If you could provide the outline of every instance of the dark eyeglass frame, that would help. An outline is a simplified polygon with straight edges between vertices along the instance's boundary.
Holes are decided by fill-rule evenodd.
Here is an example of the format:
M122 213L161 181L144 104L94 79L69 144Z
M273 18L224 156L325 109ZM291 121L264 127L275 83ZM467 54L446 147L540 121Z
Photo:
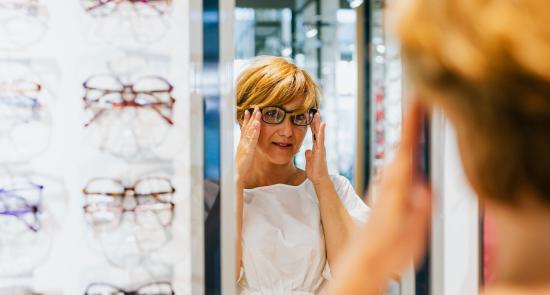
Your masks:
M137 81L147 78L157 79L165 83L166 83L167 89L154 89L146 91L138 91L134 90L135 84L125 84L117 76L111 75L95 75L88 78L82 85L86 92L83 98L85 105L85 109L98 108L99 110L85 124L86 128L106 111L115 109L128 107L141 108L151 108L165 121L170 125L174 125L171 116L175 99L172 95L173 85L161 76L144 76L137 79ZM119 89L112 89L92 87L89 84L91 80L100 76L111 77L119 83L120 87ZM139 94L144 94L159 100L156 102L143 104L135 101ZM121 98L120 102L101 101L105 96L112 93L119 94ZM88 97L88 91L99 91L103 94L97 99L92 99ZM167 94L170 99L167 101L161 101L155 94ZM160 108L165 108L169 110L170 114L169 116L163 114ZM101 106L101 104L106 104L111 106L109 107ZM130 99L126 98L125 95L131 95Z
M32 183L30 183L30 187L26 187L16 188L5 190L7 189L0 188L0 201L1 203L3 198L14 198L19 200L24 206L17 210L8 210L0 211L0 215L12 216L16 218L20 221L30 230L34 232L38 232L41 227L40 221L37 215L40 211L40 204L30 204L22 195L21 197L21 192L27 190L37 190L39 194L39 198L38 202L40 202L42 197L44 186ZM27 214L32 214L34 219L32 223L29 223L21 217Z
M101 286L115 289L118 293L117 294L121 293L125 295L136 295L140 294L139 291L144 288L156 285L161 285L169 288L171 293L167 294L161 294L164 295L175 295L175 292L171 283L169 282L163 281L161 282L154 282L143 285L134 290L125 290L113 285L105 283L92 283L86 288L85 295L97 295L93 293L89 293L91 288L99 286L100 288Z
M270 106L262 108L259 109L262 114L262 121L267 124L273 125L277 125L283 123L286 118L288 114L294 114L294 115L291 115L291 122L293 125L300 126L306 126L310 125L313 120L314 116L318 111L318 109L316 108L312 108L308 110L309 111L303 113L297 114L296 115L294 111L288 111L282 107L278 106ZM268 108L274 108L283 111L285 114L282 119L278 122L276 123L268 122L264 120L264 110ZM309 116L309 121L305 124L297 124L295 121L296 116L305 114L308 113L310 117ZM254 111L254 108L249 108L248 110L251 115Z

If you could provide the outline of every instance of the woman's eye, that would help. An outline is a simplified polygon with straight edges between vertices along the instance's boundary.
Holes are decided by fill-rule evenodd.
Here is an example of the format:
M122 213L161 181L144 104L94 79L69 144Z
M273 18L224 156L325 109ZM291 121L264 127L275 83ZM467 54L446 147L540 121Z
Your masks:
M294 118L295 121L304 121L306 118L305 114L298 114L300 115L296 115Z
M277 111L273 110L274 111L267 111L264 115L264 116L273 117L277 117Z

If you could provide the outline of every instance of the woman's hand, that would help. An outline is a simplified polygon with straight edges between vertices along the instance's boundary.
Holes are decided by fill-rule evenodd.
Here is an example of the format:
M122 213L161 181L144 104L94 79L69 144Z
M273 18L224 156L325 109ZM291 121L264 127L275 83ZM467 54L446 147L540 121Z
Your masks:
M308 149L305 153L306 161L306 173L309 180L315 185L320 183L326 180L330 181L327 165L325 153L325 144L324 146L325 130L326 124L321 122L319 113L316 113L312 122L310 126L313 136L313 145L312 149Z
M424 254L431 217L431 196L428 185L420 172L418 163L422 116L423 112L419 102L413 101L405 117L400 146L393 160L387 168L383 171L378 191L379 198L374 204L369 221L359 237L350 246L346 254L336 267L336 274L346 274L335 278L330 294L334 295L341 294L351 295L356 294L379 294L379 290L385 286L387 280L394 275L400 273L412 262L420 260Z
M252 167L256 147L260 132L260 126L261 112L256 108L252 114L247 110L245 111L243 121L241 127L241 134L236 154L236 221L237 233L235 241L236 257L235 281L238 280L241 268L242 260L242 243L243 205L243 191L245 187L245 181L248 174Z
M261 112L256 108L252 114L247 110L245 112L243 122L241 126L241 134L236 154L236 173L237 187L242 186L244 189L244 184L247 174L251 170L256 147L260 132L260 126Z

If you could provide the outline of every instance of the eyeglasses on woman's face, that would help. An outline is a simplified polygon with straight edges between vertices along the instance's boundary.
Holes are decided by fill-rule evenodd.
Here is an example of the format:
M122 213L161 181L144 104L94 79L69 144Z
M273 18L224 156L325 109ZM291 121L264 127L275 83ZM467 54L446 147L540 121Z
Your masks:
M296 114L292 111L287 111L281 107L275 106L269 106L260 109L262 116L262 121L265 123L274 125L282 123L286 119L287 114L291 114L290 117L292 124L299 126L307 126L313 121L314 116L317 112L317 108L310 108L307 112ZM252 114L254 110L253 108L247 110Z

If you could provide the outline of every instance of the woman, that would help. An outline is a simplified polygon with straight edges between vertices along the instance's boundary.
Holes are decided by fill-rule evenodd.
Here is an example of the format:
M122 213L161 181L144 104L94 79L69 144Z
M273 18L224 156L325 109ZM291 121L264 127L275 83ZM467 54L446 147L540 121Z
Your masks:
M342 252L342 247L356 227L356 222L365 222L368 209L355 193L349 181L340 176L329 176L325 155L325 123L321 123L319 111L319 91L309 74L281 57L258 57L239 77L236 89L237 103L237 114L241 128L241 136L236 155L237 179L237 247L238 283L241 294L317 294L321 290L326 279L330 277L329 267ZM293 159L299 150L307 133L308 125L313 133L313 147L305 152L306 160L306 171L301 170L294 165Z
M503 0L410 0L408 4L401 3L399 32L408 74L416 90L411 107L405 121L401 146L394 161L385 172L380 189L381 199L374 206L363 236L353 244L336 267L336 278L330 294L378 294L386 279L393 273L399 272L413 259L417 260L422 255L430 218L430 196L426 184L419 175L415 159L422 109L441 108L456 128L460 153L466 175L499 232L498 250L496 259L497 280L484 290L484 294L550 294L550 170L550 5L550 1L532 0L513 1Z

